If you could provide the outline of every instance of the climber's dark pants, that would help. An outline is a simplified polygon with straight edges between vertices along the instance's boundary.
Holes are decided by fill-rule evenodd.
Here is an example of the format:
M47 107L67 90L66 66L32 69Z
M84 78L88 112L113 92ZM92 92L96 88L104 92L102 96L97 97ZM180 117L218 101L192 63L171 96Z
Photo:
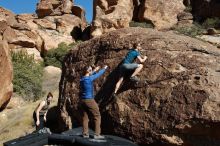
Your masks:
M88 128L89 120L88 115L91 115L94 120L95 128L95 133L96 135L100 135L101 131L101 117L98 105L94 99L82 99L81 102L81 104L83 116L82 121L83 119L83 134L87 135L89 131L89 126Z
M37 127L36 123L37 119L35 111L33 114L33 118L35 122L36 128L37 131L45 127L44 116L45 115L39 115L39 119L40 123Z

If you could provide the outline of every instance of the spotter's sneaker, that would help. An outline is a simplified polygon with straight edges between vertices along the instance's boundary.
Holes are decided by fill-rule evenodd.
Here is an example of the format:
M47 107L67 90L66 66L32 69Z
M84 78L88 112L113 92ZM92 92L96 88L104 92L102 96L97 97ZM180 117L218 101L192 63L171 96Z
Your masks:
M85 134L81 135L84 137L82 138L89 138L89 135Z
M94 139L105 139L105 136L99 135L94 135Z

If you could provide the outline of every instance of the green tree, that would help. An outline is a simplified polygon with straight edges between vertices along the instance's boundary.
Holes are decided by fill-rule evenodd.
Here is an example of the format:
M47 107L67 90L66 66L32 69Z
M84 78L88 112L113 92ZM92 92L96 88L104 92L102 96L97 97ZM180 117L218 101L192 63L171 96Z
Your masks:
M72 47L80 43L80 41L78 41L78 42L70 44L70 45L65 44L67 43L60 43L58 46L58 48L52 49L47 52L43 55L44 57L44 62L45 66L53 66L61 68L62 67L62 63L65 56L69 51Z
M18 51L20 52L12 52L11 56L12 58L13 68L13 72L14 76L13 81L14 92L15 92L22 96L24 99L29 100L36 100L41 97L42 93L42 82L43 70L43 66L42 62L37 62L35 61L33 56L28 55L27 53L23 51Z

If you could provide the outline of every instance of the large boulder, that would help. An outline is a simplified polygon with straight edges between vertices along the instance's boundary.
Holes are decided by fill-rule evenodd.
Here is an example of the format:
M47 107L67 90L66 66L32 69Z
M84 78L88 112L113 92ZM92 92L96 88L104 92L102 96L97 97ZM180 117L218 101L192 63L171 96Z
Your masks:
M84 28L87 24L86 25L86 20L85 13L86 13L84 8L80 6L75 5L75 6L72 7L72 11L73 15L77 16L83 21L81 22L85 22L85 24L83 24Z
M9 26L7 26L5 30L3 32L2 37L3 35L3 40L6 40L8 42L13 39L17 38L17 35L14 29L13 29Z
M141 3L140 9L139 12L139 21L149 21L154 25L156 29L166 29L170 28L178 22L177 17L177 15L185 9L185 7L182 0L143 0Z
M133 0L94 0L93 9L94 14L93 18L91 36L93 37L98 36L104 33L117 29L127 27L129 27L129 23L132 19L133 15Z
M73 42L75 40L73 40L71 35L60 35L60 33L55 30L49 30L45 29L47 30L37 30L37 32L41 37L43 40L43 44L42 49L43 53L44 51L48 51L48 50L57 48L60 43L65 42L67 44L69 44Z
M32 30L41 28L40 27L35 21L34 23L35 18L36 20L37 18L36 14L18 14L20 15L16 15L15 17L19 24L20 22L23 26L23 24L29 25L27 26Z
M206 18L215 17L220 17L220 5L219 0L193 0L191 1L192 9L193 14L197 16L198 17Z
M15 15L16 14L14 14L10 11L1 7L0 8L0 26L1 24L0 31L0 35L4 35L2 34L4 33L6 29L8 29L9 26L14 24L16 22Z
M49 49L57 48L60 43L64 42L67 44L69 44L75 41L79 37L73 37L76 36L80 36L82 32L85 27L85 21L83 21L78 17L74 15L69 14L65 14L61 16L48 16L43 19L39 19L33 20L43 29L36 29L35 31L40 35L43 40L43 47L42 47L44 51L51 50Z
M6 41L0 41L0 70L1 74L0 79L0 111L4 109L7 105L10 100L10 99L12 95L13 89L12 80L13 76L12 71L12 65L9 52L9 49Z
M73 1L74 0L62 0L62 10L61 8L62 13L67 14L71 14L72 13Z
M32 21L40 27L40 28L45 29L56 30L56 24L54 20L52 18L52 22L50 18L48 19L47 20L48 17L43 18L45 19L35 19Z
M39 18L40 18L51 15L51 14L53 11L53 7L51 1L43 0L41 0L37 5L37 7L36 12Z
M11 46L12 43L14 46L15 47L10 47L11 51L13 49L15 49L24 47L33 48L34 48L40 51L41 51L42 45L43 45L43 41L36 31L34 30L24 30L14 29L10 27L9 27L4 31L3 35L3 39L7 41L9 44ZM21 24L20 22L19 24Z
M39 18L42 18L46 16L50 16L66 14L71 14L72 12L73 3L72 0L40 0L38 4L37 3L37 7L36 12Z
M56 21L57 31L61 33L62 34L71 35L72 31L73 33L75 28L79 28L82 31L85 27L85 25L83 21L80 21L82 20L78 17L74 15L64 14L66 15L56 17Z
M19 36L15 39L13 39L8 42L9 44L13 44L24 47L28 47L32 48L35 47L35 42L26 36Z
M111 32L81 44L72 49L66 56L64 60L60 85L60 93L58 105L60 110L59 125L60 129L64 130L70 126L71 120L74 126L76 121L81 121L80 114L78 110L79 81L84 67L91 64L100 65L108 65L109 69L101 78L96 80L94 85L96 94L96 99L99 104L102 115L102 132L110 134L114 134L122 136L144 145L149 144L155 144L163 142L169 145L207 145L207 142L219 144L220 136L219 137L220 113L220 66L219 62L220 58L220 50L209 44L193 38L176 34L172 32L160 32L152 29L134 28L126 28ZM149 56L143 68L139 75L140 79L148 81L147 85L137 85L126 79L120 89L116 99L112 99L111 96L119 76L117 67L128 51L129 44L134 42L141 42L142 49L141 54Z
M11 25L15 23L16 21L15 16L14 18L15 14L8 10L4 8L0 7L0 22L3 21L7 22L8 25Z
M199 38L205 41L215 45L220 46L220 34L216 34L218 35L206 35L196 36Z
M75 41L77 39L72 36L78 35L82 35L75 31L76 29L82 32L85 27L85 23L86 21L74 15L70 14L65 14L61 16L47 16L43 18L35 19L33 19L33 23L38 26L38 27L34 29L33 27L34 32L35 32L39 35L43 42L40 50L45 51L55 48L57 48L59 43L66 42L64 43L69 44Z
M184 12L186 11L182 12L177 15L178 21L178 26L183 27L188 27L192 26L193 22L193 15L189 12Z

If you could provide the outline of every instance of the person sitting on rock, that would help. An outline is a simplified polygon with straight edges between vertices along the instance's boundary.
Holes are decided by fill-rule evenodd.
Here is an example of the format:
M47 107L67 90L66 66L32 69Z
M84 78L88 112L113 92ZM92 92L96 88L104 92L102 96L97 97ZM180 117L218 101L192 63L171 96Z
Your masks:
M49 110L49 106L53 98L53 96L51 92L49 92L47 96L46 100L41 101L37 107L36 108L33 114L33 118L35 122L36 128L37 132L38 131L43 128L45 127L45 123L47 119L46 119L48 108Z
M139 51L141 48L140 43L135 43L134 45L133 43L133 48L129 51L123 60L121 66L120 64L119 70L120 78L116 84L115 91L114 89L113 97L116 97L116 94L119 88L122 83L124 78L124 74L129 71L131 70L134 71L132 75L130 76L130 80L136 82L140 81L139 80L138 77L135 76L142 70L143 66L143 64L139 64L135 63L134 62L136 58L142 63L146 61L147 57L148 56L143 56L143 59L141 56Z
M81 77L80 82L80 105L81 103L83 118L82 116L83 124L82 122L83 127L83 131L82 133L84 138L89 138L89 130L88 126L89 120L88 115L90 114L92 117L94 121L95 127L95 133L94 138L97 139L102 139L105 137L99 134L101 134L101 116L98 105L94 99L93 88L93 81L101 76L106 71L107 67L108 66L104 66L104 68L100 70L99 71L100 67L96 67L93 71L91 66L88 67L86 67L85 70L83 77Z

